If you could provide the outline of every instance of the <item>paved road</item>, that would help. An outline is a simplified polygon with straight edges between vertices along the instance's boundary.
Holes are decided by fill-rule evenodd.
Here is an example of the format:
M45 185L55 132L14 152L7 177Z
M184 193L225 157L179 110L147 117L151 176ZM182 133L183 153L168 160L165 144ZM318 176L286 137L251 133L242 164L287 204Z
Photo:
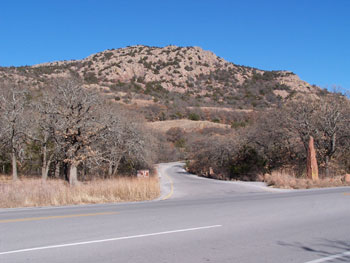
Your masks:
M47 263L52 262L153 262L207 262L268 263L307 262L311 263L330 262L350 262L350 204L350 188L345 188L303 191L272 191L258 184L231 183L199 178L186 173L178 163L160 165L164 193L161 200L141 203L115 204L53 208L0 210L0 263L19 262Z

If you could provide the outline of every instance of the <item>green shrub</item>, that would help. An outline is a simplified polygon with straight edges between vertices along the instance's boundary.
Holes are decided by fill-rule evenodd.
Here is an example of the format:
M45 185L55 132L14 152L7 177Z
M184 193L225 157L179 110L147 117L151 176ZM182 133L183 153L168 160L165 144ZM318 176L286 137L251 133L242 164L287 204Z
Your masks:
M190 66L188 66L186 65L184 69L187 71L191 71L194 69Z
M195 121L196 121L200 120L200 116L198 114L194 113L190 113L188 116L189 119Z
M105 59L109 59L113 56L113 52L106 52L104 55Z
M242 148L238 154L234 159L231 164L230 171L230 175L231 179L250 180L255 180L257 170L258 171L263 171L265 166L266 162L258 153L254 148L247 146L246 146Z
M239 122L234 122L231 124L231 128L237 129L240 128L246 127L247 123L243 121Z
M84 79L87 83L91 84L95 84L98 83L98 78L97 78L95 73L93 72L89 72L84 75Z

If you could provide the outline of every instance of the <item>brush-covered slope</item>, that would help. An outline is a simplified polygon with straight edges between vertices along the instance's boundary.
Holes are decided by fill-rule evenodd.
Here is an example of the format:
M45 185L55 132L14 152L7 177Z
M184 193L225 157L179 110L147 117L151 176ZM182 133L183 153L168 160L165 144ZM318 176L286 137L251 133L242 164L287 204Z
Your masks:
M198 47L186 47L168 46L163 48L144 46L140 45L101 52L90 56L82 60L53 62L33 66L13 67L0 67L0 78L14 81L21 85L28 85L34 88L41 88L48 84L52 78L59 76L66 76L70 74L79 75L83 80L85 85L96 88L111 98L122 103L144 107L156 104L167 107L172 104L181 102L184 106L209 107L223 107L237 109L256 109L274 106L280 102L291 98L299 93L307 95L314 94L320 94L324 91L301 80L294 73L287 71L265 71L249 67L236 65Z

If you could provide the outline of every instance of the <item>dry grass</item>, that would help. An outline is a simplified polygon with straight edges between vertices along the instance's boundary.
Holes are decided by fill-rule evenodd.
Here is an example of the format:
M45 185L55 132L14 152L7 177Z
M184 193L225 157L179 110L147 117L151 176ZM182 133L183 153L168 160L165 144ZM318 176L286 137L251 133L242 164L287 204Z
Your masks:
M298 178L294 175L289 173L279 171L275 171L270 174L266 174L264 177L264 181L269 185L277 188L292 189L307 189L312 188L333 187L346 186L350 186L350 183L346 183L344 180L344 176L337 176L329 178L321 178L317 181L313 181L306 178Z
M6 175L0 174L0 184L6 182L10 182L11 181L11 177L10 177Z
M61 180L51 180L43 181L40 179L23 179L16 182L5 179L3 176L0 181L0 208L26 207L41 206L56 206L82 204L91 204L117 202L138 201L156 199L160 194L160 190L158 178L159 177L155 176L148 179L128 178L121 178L105 180L98 180L85 183L81 183L77 186L71 187L65 182Z
M184 119L179 119L181 120L174 120L162 121L150 122L146 124L151 128L155 129L162 132L165 132L172 128L178 127L183 129L187 132L192 132L200 130L206 128L221 128L223 129L232 127L229 125L211 122L209 121L196 121Z

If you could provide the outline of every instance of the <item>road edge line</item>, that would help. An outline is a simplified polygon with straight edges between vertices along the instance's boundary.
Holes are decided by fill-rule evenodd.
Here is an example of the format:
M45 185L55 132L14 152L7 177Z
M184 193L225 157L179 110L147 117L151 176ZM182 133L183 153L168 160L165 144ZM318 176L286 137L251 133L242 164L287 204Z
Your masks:
M170 188L170 193L161 199L162 200L166 200L170 198L171 198L172 194L173 196L174 190L174 185L173 181L169 175L167 173L166 175L168 179L169 182L170 180L170 184L171 190Z

